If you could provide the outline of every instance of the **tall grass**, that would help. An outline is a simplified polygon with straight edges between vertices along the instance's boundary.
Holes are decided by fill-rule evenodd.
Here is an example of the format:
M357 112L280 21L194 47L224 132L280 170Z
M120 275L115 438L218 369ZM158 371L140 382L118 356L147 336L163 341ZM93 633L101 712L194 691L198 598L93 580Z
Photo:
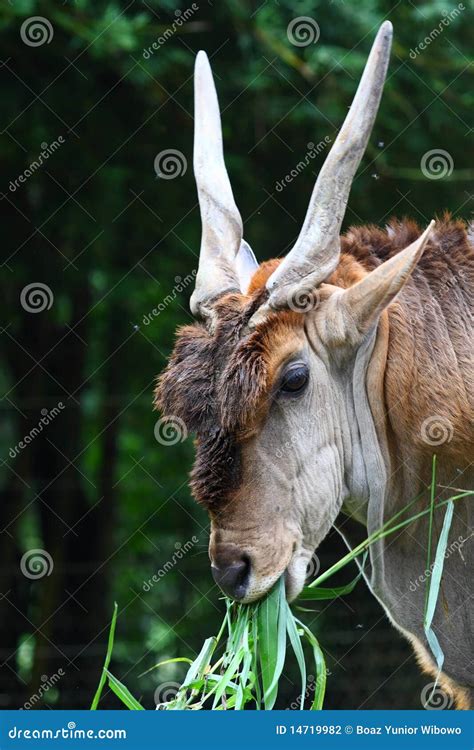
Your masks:
M315 635L297 616L286 600L284 578L282 576L267 596L259 602L247 605L234 603L226 598L226 614L217 636L206 639L197 657L193 660L181 657L160 662L144 674L168 664L182 662L188 663L188 671L174 698L156 707L163 710L196 710L207 708L218 710L251 708L269 710L273 708L277 699L279 681L287 658L288 644L299 668L301 683L300 708L303 709L307 687L307 670L303 644L307 644L310 648L315 667L315 681L311 687L313 695L310 707L314 711L323 707L326 685L326 666L323 652ZM370 546L428 514L427 571L432 565L432 574L427 580L423 623L427 641L437 664L439 676L443 663L444 655L432 627L433 618L438 598L443 567L455 502L474 493L470 491L461 492L447 500L436 503L436 457L433 457L433 464L429 507L402 520L403 515L419 501L419 496L409 503L382 526L303 589L296 603L318 600L329 600L349 594L355 587L363 571L364 563ZM109 670L113 646L117 615L117 605L115 605L110 631L107 652L99 684L91 708L96 709L106 683L126 707L132 710L143 710L142 706ZM358 562L359 570L358 576L344 586L329 588L320 585L354 560ZM445 508L443 525L432 564L432 550L433 520L435 511Z

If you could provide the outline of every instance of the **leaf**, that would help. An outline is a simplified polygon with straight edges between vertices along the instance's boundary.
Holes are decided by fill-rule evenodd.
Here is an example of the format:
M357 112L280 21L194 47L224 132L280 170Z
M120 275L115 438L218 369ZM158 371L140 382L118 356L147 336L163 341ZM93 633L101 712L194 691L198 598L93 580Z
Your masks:
M441 648L438 640L432 628L432 623L438 599L449 533L452 521L454 509L454 503L449 501L446 511L441 532L439 538L434 560L432 573L428 585L428 593L425 607L424 626L425 633L432 652L436 660L438 668L436 683L444 661L444 654Z
M249 625L247 622L247 626L244 632L242 644L243 646L244 655L240 677L238 684L238 689L236 697L235 708L237 710L243 709L246 702L252 700L252 692L246 687L251 678L252 654L250 650L249 637Z
M147 670L139 675L137 676L140 678L148 674L152 671L160 667L168 664L184 662L189 664L193 664L192 658L184 657L176 657L174 658L167 659L158 663L151 667Z
M203 678L206 671L210 663L210 660L217 644L217 641L215 637L211 637L206 639L198 655L190 667L182 684L181 689L187 687L192 682L199 678Z
M219 684L216 690L213 708L217 706L233 677L237 672L244 655L243 649L240 649L235 652L227 668L222 676Z
M275 703L278 691L278 681L284 665L286 646L286 610L280 611L282 601L286 604L284 581L283 577L281 577L268 596L259 604L257 612L258 638L258 643L263 689L263 702L266 710L271 710Z
M373 533L351 551L311 582L307 588L314 588L361 555L375 542L392 534L431 512L431 508L427 508L404 520L391 527L391 524L405 512L410 507L423 496L420 494L392 517L378 530ZM433 511L445 506L448 502L454 502L465 498L469 496L474 496L474 491L466 490L446 500L442 501L434 506Z
M111 659L114 642L115 629L117 620L118 606L115 601L113 614L109 633L107 650L102 672L97 690L94 697L90 710L96 710L104 687L106 682L106 673Z
M306 667L304 654L299 633L291 610L288 611L286 626L287 624L287 633L298 663L300 671L302 683L301 702L300 709L304 710L304 702L306 687Z
M424 631L429 646L435 658L438 669L433 687L433 692L435 691L444 661L444 654L432 626L433 619L438 599L449 533L452 521L454 509L453 498L449 498L441 532L439 537L433 565L431 570L431 556L433 527L434 505L436 489L436 455L433 455L432 476L430 499L427 557L427 563L426 570L432 572L428 581L425 594L424 621Z
M343 586L331 588L319 587L305 587L299 595L297 600L323 600L334 599L338 597L346 595L352 592L357 584L362 574L361 572L350 582Z
M109 687L128 709L133 710L145 710L143 706L135 699L127 688L112 674L106 669L106 673L109 683Z
M306 625L297 619L296 621L303 630L307 639L312 646L315 663L315 677L316 681L313 701L311 706L311 710L322 710L325 695L327 671L323 653L316 638Z
M257 605L257 612L252 619L252 649L251 647L252 661L251 666L252 672L255 678L255 687L256 707L257 711L261 709L262 699L260 681L258 678L258 667L259 655L257 651L258 637L258 608L262 605Z

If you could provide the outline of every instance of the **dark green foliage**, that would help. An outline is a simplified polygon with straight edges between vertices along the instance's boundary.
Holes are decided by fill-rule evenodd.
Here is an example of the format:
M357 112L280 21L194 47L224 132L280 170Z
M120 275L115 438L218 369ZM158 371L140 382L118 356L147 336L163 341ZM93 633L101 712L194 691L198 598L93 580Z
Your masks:
M346 223L385 223L391 215L409 215L423 225L444 208L468 218L472 211L472 165L468 163L474 85L469 66L472 15L464 10L418 55L409 54L443 19L444 3L332 2L206 2L170 35L178 8L184 13L192 6L169 1L117 2L98 0L6 0L0 5L2 106L0 147L3 181L0 206L4 253L0 383L4 416L1 425L0 585L1 707L17 708L37 692L45 676L65 672L41 701L57 707L87 708L99 679L113 600L120 602L120 630L110 667L145 707L153 707L154 673L138 681L138 675L163 658L196 655L208 634L216 631L225 611L209 573L206 513L190 499L186 480L192 457L191 440L164 447L153 436L158 414L152 411L153 382L170 352L176 326L190 321L188 303L199 247L200 222L192 173L192 69L196 51L204 47L212 57L222 109L227 163L248 239L260 260L286 252L297 235L325 148L285 188L278 187L306 156L309 146L333 137L348 108L378 23L388 16L395 26L395 42L388 83L371 143L353 187ZM343 603L322 603L310 628L335 635L325 644L334 687L326 706L409 707L404 688L407 664L377 693L382 673L391 674L410 652L389 627L379 623L370 637L374 644L372 664L354 623L371 628L383 615L361 586ZM288 41L287 26L297 15L315 18L321 31L318 43L298 48ZM46 283L55 297L51 308L39 313L26 313L20 302L21 291L32 282ZM55 564L50 575L33 580L20 573L21 557L31 549L46 549ZM424 154L433 149L447 150L455 166L449 178L427 179L419 165ZM154 158L167 148L181 151L187 162L187 172L174 179L157 179ZM21 25L33 15L48 19L55 33L49 43L30 47L21 40ZM12 457L10 451L61 401L65 406L38 437ZM65 139L43 165L15 189L9 188L49 144ZM282 708L300 695L298 672L279 686ZM320 551L325 568L343 554L343 548L333 536ZM364 667L367 693L357 694L347 673ZM182 681L179 665L169 664L163 680ZM117 707L116 697L106 687L102 705ZM146 50L166 33L169 38L147 57Z

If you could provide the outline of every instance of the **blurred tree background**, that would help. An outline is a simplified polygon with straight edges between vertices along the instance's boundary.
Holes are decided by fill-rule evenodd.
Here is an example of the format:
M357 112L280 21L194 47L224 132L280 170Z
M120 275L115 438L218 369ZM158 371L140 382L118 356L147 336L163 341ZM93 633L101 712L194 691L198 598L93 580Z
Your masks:
M471 165L473 85L470 55L472 19L469 3L313 0L235 0L198 2L85 0L3 0L0 11L2 104L0 145L3 180L1 195L3 310L0 378L2 391L0 545L0 707L88 707L100 674L114 599L120 606L113 670L150 709L183 676L184 666L176 665L139 677L161 658L196 655L205 637L216 632L224 611L207 559L207 518L190 497L186 482L193 451L191 440L166 446L154 437L158 415L152 411L153 381L169 355L176 326L190 320L188 304L200 241L200 222L192 170L192 77L195 54L201 47L210 54L221 102L227 164L249 242L261 260L287 252L297 236L326 147L313 151L327 137L333 140L349 106L378 25L387 17L395 24L395 42L387 84L372 140L353 187L345 225L369 222L383 225L392 215L413 217L423 225L445 208L466 219L472 216ZM318 607L306 619L321 640L330 669L327 708L420 708L419 692L426 679L419 675L407 644L388 623L379 605L361 583L349 598ZM319 557L325 568L345 551L335 532L322 545ZM299 693L290 668L281 688L280 707L289 706ZM43 284L32 313L27 286ZM308 37L293 22L305 16ZM43 558L34 569L33 550L42 550ZM108 692L102 706L119 707ZM41 691L45 679L56 684Z

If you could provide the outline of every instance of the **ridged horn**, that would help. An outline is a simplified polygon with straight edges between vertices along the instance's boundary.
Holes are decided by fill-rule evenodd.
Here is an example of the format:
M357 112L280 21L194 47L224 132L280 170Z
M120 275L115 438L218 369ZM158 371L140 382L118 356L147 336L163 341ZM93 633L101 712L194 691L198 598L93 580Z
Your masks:
M234 199L224 160L221 121L216 90L209 61L205 52L201 51L196 56L194 82L195 107L194 150L194 171L198 193L202 226L202 232L199 263L195 287L190 303L192 313L199 317L208 317L211 313L210 304L226 291L239 290L239 284L235 268L235 260L242 241L242 221Z
M302 290L309 291L328 278L338 265L340 253L340 242L339 235L347 204L352 181L365 151L373 126L381 98L389 60L392 36L392 24L387 21L380 26L350 110L317 178L303 226L294 247L267 281L267 288L270 294L266 308L279 309L291 306L292 300L300 298Z

